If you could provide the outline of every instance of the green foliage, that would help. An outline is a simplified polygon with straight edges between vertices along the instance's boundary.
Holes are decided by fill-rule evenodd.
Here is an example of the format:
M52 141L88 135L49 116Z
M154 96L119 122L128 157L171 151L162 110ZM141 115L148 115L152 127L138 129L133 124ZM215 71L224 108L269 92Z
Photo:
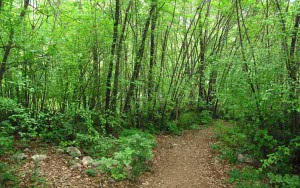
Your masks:
M118 139L104 136L106 125L113 129L107 134L118 135L123 128L137 128L154 133L164 131L180 135L185 129L196 129L203 125L211 125L211 112L204 110L199 113L187 109L211 109L217 117L236 120L238 126L226 127L217 135L219 142L212 147L219 150L224 159L235 162L238 153L254 156L257 160L264 159L265 170L276 174L281 171L288 174L300 172L299 148L289 141L299 135L300 100L299 69L299 31L297 18L299 14L299 1L264 1L246 0L233 2L229 0L203 2L200 15L197 6L191 1L138 1L120 1L119 6L103 1L60 1L56 4L49 1L30 1L29 7L25 6L27 1L0 0L1 77L0 94L9 98L0 97L0 155L12 149L14 141L38 139L63 146L75 145L81 147L94 156L110 157L130 145L127 153L119 154L129 160L130 150L142 150L129 140L141 140L132 135L122 136ZM151 9L160 16L150 16L151 24L145 25ZM177 117L178 112L183 112L176 123L172 118ZM113 30L119 22L117 37ZM150 67L142 63L154 60ZM125 19L129 2L134 4L128 7L128 20ZM115 19L114 12L119 14L119 20ZM249 13L246 18L242 17L245 12ZM131 108L123 110L126 104ZM199 38L202 32L205 39ZM120 66L116 66L118 58ZM126 161L119 157L118 161ZM118 6L122 11L116 11ZM113 97L116 101L113 107Z
M97 158L105 156L103 157L105 157L110 155L116 151L117 149L118 144L118 140L116 138L112 137L100 137L97 143L94 144L87 148L90 148L87 152L92 156Z
M182 129L189 129L197 127L200 125L208 125L212 123L212 116L210 111L204 110L200 112L202 113L198 113L193 111L186 112L180 115L180 116L178 119L178 126L182 127Z
M17 104L14 100L2 97L0 97L0 121L3 121L8 119L6 118L13 114L15 110L19 108L18 104Z
M44 126L44 128L40 134L42 138L46 141L50 142L61 143L62 146L75 145L82 147L89 147L93 144L97 142L100 138L99 131L94 128L94 124L92 118L93 112L87 110L81 109L76 110L70 110L64 114L59 113L49 119L50 124Z
M274 146L275 148L277 144L277 140L276 140L269 134L267 129L262 129L264 130L258 129L260 130L257 130L254 136L253 141L253 149L256 155L257 156L262 157L260 152L263 151L261 150L269 151L273 150Z
M298 156L300 148L300 140L298 136L290 141L290 144L287 146L279 146L274 153L269 154L267 158L263 160L262 161L262 165L259 170L262 173L267 173L267 175L270 179L272 184L273 183L276 185L280 185L284 187L298 187L294 185L300 185L299 179L299 175L291 175L293 172L299 170L295 168L298 165L293 164L294 159L296 159L300 156Z
M233 125L224 124L220 121L215 122L216 134L215 136L217 140L218 138L218 142L213 145L212 147L220 152L220 157L225 160L227 160L231 163L237 163L237 155L243 153L253 153L252 151L253 145L250 141L249 135L246 135L239 126Z
M133 179L142 172L149 168L149 163L153 158L152 148L155 146L155 141L152 135L134 129L132 130L124 130L121 134L120 138L117 141L117 145L112 157L102 157L100 161L103 165L99 168L105 172L111 174L113 178L117 180L121 180L126 178Z
M4 162L0 162L0 187L17 187L18 179L13 170L8 167Z
M202 110L204 111L200 111L202 112L200 113L198 119L199 117L199 121L201 125L209 125L211 124L213 120L212 119L212 115L211 111L206 110Z
M101 170L102 170L111 174L113 178L117 180L121 180L126 178L130 178L131 176L130 172L125 170L126 168L130 168L131 167L130 165L133 161L133 156L132 156L134 151L128 147L123 151L116 152L113 157L114 158L104 158L104 157L99 161L102 163Z
M292 167L290 161L291 154L291 150L289 147L283 146L279 146L276 152L269 154L267 159L262 160L262 165L260 169L261 172L266 171L270 171L280 173L291 173Z
M12 137L11 135L14 130L14 127L7 121L2 121L0 124L0 156L4 154L4 152L8 152L8 151L12 150L13 145L14 141L13 135Z
M296 169L293 161L297 162L298 155L300 147L299 137L293 138L287 146L277 146L277 141L269 134L267 130L258 130L255 132L249 132L252 134L245 134L242 128L238 126L224 124L220 122L216 122L216 137L219 141L211 146L214 149L220 152L220 157L234 163L237 161L236 156L240 153L248 153L259 159L263 158L263 151L267 151L269 153L267 158L261 160L261 166L258 170L245 168L242 171L235 169L230 173L230 183L234 183L238 187L264 187L265 185L261 184L262 178L268 178L272 184L282 187L295 187L299 186L299 176L295 175L291 175ZM276 148L274 153L270 153L274 148Z
M167 133L168 132L172 134L178 135L182 135L183 128L182 127L177 125L177 122L173 121L172 122L168 122L166 126Z
M270 173L268 173L268 176L270 180L270 184L271 183L280 187L285 188L296 188L300 187L300 177L298 175L294 175L286 174L282 175Z
M94 177L96 177L97 172L96 169L89 169L84 172L89 176Z
M178 119L178 125L184 128L185 129L186 129L190 126L194 124L199 124L200 122L199 118L199 114L195 112L187 112L180 115L180 117Z
M241 170L240 170L236 168L232 169L230 173L229 171L229 183L233 184L238 188L268 188L269 186L261 181L259 172L253 168L249 167L248 168L244 168Z
M9 127L10 130L14 130L15 133L22 138L33 138L37 136L37 130L38 126L37 121L33 118L31 113L26 110L26 109L19 105L17 103L10 99L4 98L0 98L0 111L1 113L0 118L0 122L2 126ZM7 132L7 129L6 127L4 131Z

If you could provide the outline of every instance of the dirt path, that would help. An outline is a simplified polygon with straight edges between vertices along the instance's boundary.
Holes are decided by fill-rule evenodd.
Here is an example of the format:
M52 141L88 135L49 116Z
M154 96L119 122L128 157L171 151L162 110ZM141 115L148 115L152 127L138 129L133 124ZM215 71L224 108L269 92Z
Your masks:
M210 129L206 129L186 132L181 136L158 136L158 145L154 162L153 172L141 178L140 183L141 183L140 188L196 188L229 187L225 184L227 177L226 172L229 167L221 163L215 156L210 148L210 144L212 143L212 138L213 134L210 127Z
M49 157L48 160L38 163L38 173L43 179L34 177L35 166L30 157L33 154L41 152L33 149L28 152L29 157L24 162L19 171L21 180L20 187L29 187L33 178L39 181L45 181L46 185L40 187L59 188L109 188L196 188L212 188L229 187L225 183L227 178L226 171L230 168L221 163L210 148L210 144L214 141L210 138L214 135L210 127L208 129L188 131L181 136L161 135L157 137L158 146L155 150L155 159L154 157L152 172L142 175L136 182L124 181L119 182L111 181L111 178L99 174L95 177L89 177L85 172L87 168L79 168L74 170L70 170L69 162L72 158L65 154L57 154L55 148L45 148L44 152Z

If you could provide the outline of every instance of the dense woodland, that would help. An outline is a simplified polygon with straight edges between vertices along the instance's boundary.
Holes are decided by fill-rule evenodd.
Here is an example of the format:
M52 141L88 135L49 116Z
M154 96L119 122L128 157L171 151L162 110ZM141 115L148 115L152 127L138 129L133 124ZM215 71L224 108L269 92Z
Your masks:
M128 156L135 175L146 169L146 164L153 156L151 149L154 145L153 134L163 133L180 134L182 130L194 128L196 124L214 124L212 118L227 121L230 126L218 125L217 143L211 147L219 151L221 158L236 164L238 153L250 156L256 160L255 168L243 171L239 174L254 172L259 180L244 183L253 186L258 181L265 182L264 186L295 187L300 186L300 78L299 74L300 62L300 0L88 0L0 0L0 155L4 156L13 151L17 142L30 143L32 139L64 147L73 146L85 148L85 152L102 159L108 167L111 161L122 161L122 156ZM121 169L129 164L123 161L113 170L105 168L116 179L133 178ZM7 171L8 167L1 163L0 174L7 174L0 181L12 181ZM136 139L138 144L128 141L128 137ZM117 154L112 157L111 150Z

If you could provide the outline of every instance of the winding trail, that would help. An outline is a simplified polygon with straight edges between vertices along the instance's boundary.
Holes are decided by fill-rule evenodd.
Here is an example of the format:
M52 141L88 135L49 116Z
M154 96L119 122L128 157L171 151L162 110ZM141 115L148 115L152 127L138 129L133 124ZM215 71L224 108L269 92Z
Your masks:
M163 135L157 136L157 147L154 151L155 157L153 161L152 172L146 173L133 182L129 181L122 181L118 182L112 181L105 175L97 174L97 177L91 177L86 174L86 168L80 168L73 170L70 169L69 161L73 158L65 154L57 154L55 148L48 147L40 148L32 148L28 154L29 156L22 164L19 170L20 176L20 187L31 187L32 183L32 179L35 169L35 165L29 157L35 153L39 153L42 148L48 157L48 159L39 163L37 167L38 173L47 184L43 187L56 188L215 188L230 187L226 183L229 166L219 161L210 146L214 141L212 138L214 132L212 127L199 130L187 131L181 136Z
M166 136L164 135L158 136L158 146L156 151L152 173L144 175L139 181L140 185L137 187L144 188L211 188L230 187L226 184L227 174L229 167L218 160L209 145L213 142L212 138L213 134L212 128L207 129L188 131L181 136Z

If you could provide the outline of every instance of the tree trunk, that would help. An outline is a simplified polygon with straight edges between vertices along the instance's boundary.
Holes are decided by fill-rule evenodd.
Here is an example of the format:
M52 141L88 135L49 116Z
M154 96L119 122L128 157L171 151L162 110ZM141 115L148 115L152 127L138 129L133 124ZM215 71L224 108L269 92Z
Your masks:
M114 24L113 37L113 41L111 47L111 54L108 72L107 76L106 87L106 97L105 106L105 110L108 111L110 107L111 87L111 80L113 67L115 55L116 46L118 35L119 16L120 10L120 0L116 0L115 9L115 17Z
M153 67L156 63L155 49L155 38L156 20L157 15L156 8L156 0L153 0L154 8L155 9L154 12L155 12L152 17L151 22L151 31L150 48L150 54L149 71L149 76L148 93L148 101L150 102L152 101L152 97L153 87L154 86L153 81Z
M142 34L142 38L139 49L137 54L135 63L134 68L133 74L132 75L131 80L128 91L126 97L124 107L124 112L128 112L131 108L131 102L134 92L136 85L135 81L136 82L139 76L139 73L141 65L144 52L146 38L147 38L148 29L150 24L151 18L153 15L155 9L155 5L156 4L152 3L149 16L148 17Z
M132 2L134 1L131 0L128 5L128 6L126 10L125 17L122 29L119 40L117 48L116 57L117 58L116 63L114 79L114 85L112 95L111 109L113 113L114 112L116 111L116 107L118 91L119 74L120 70L120 62L122 54L121 51L122 53L123 42L125 34L127 24L129 17L129 11L132 5Z

